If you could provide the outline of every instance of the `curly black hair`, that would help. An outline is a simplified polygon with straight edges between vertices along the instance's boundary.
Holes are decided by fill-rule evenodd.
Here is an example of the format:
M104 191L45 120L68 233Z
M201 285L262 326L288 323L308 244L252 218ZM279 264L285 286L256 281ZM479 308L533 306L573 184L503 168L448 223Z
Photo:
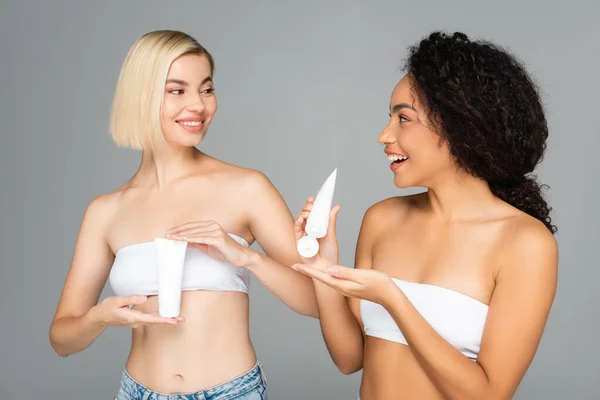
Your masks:
M493 193L503 200L541 221L554 234L558 229L551 223L550 208L540 192L548 185L540 185L531 173L542 159L545 151L548 134L548 126L539 94L536 86L521 63L507 51L487 41L472 41L464 33L456 32L451 35L434 31L417 45L410 47L404 70L412 77L414 93L427 110L428 116L449 146L450 151L459 166L472 175L487 181Z

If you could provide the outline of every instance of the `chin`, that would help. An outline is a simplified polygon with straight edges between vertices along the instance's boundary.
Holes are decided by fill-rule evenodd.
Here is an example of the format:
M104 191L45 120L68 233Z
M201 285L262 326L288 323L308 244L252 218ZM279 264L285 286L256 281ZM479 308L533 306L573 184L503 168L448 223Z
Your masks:
M395 186L400 189L404 189L416 186L415 184L406 179L406 177L402 177L399 175L394 175L394 177L393 181Z
M205 131L201 133L195 134L187 134L183 137L179 137L175 140L173 142L180 146L185 147L194 147L198 145L203 141L205 135Z

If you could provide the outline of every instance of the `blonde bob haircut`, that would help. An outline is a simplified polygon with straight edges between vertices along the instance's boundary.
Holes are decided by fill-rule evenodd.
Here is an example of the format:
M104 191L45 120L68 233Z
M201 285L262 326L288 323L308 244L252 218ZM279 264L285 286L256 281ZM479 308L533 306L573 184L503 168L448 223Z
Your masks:
M146 34L137 40L130 49L122 66L112 104L110 119L110 129L112 137L116 144L123 147L154 150L160 147L164 142L164 137L161 129L160 116L164 93L164 87L169 69L173 61L184 54L196 54L206 56L210 64L212 76L214 72L214 61L210 53L193 38L183 32L168 30L158 30Z

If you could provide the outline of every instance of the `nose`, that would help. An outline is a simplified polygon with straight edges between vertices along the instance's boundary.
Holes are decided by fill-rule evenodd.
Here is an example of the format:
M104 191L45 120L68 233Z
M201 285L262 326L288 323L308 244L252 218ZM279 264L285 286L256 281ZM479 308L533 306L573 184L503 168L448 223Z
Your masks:
M202 96L200 94L196 94L196 96L190 98L190 100L186 108L187 108L188 111L196 113L201 113L205 108L204 100Z
M395 136L393 134L389 124L383 129L378 138L378 142L382 145L385 145L390 144L395 142L396 140Z

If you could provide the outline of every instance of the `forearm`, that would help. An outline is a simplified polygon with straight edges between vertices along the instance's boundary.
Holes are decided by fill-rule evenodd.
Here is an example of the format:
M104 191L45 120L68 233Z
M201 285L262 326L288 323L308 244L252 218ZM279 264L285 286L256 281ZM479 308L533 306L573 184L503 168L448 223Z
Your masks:
M79 352L91 345L104 330L106 326L94 319L92 310L82 316L72 317L62 317L53 322L50 331L50 339L51 345L55 352L62 357L66 357L71 354Z
M394 294L392 299L385 306L402 332L407 342L420 364L439 390L449 399L494 399L490 394L490 384L484 370L475 362L466 357L438 334L429 323L425 320L399 288Z
M347 300L344 296L334 289L315 279L314 284L319 310L319 316L322 333L332 360L341 372L345 374L350 374L358 371L362 368L363 362L363 348L364 344L362 332L358 322L348 306Z
M292 269L291 267L283 265L265 255L254 251L246 268L250 270L273 294L294 311L302 315L318 318L319 315L312 279Z

